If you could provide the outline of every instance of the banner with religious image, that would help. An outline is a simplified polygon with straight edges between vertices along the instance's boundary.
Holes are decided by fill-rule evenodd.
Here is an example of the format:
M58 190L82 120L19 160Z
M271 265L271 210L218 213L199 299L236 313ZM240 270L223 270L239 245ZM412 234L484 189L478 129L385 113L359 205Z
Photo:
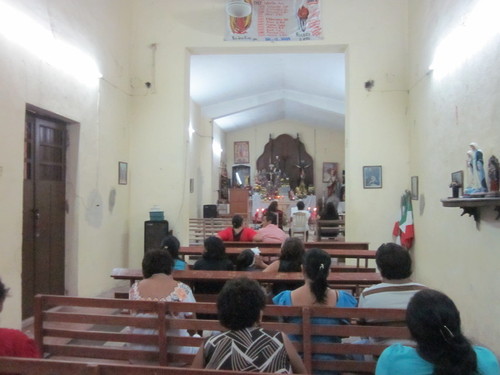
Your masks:
M226 13L226 28L225 41L245 40L250 41L297 41L322 39L322 30L320 20L320 0L228 0L225 7Z

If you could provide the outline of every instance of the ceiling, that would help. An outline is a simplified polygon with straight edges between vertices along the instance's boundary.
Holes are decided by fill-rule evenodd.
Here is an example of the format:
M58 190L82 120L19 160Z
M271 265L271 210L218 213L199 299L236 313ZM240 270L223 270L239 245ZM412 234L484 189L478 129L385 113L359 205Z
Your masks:
M199 105L204 116L211 119L223 130L227 132L283 119L287 119L304 123L313 126L340 129L344 129L345 101L345 61L343 53L318 53L300 54L284 53L275 54L194 55L191 57L190 92L192 100Z

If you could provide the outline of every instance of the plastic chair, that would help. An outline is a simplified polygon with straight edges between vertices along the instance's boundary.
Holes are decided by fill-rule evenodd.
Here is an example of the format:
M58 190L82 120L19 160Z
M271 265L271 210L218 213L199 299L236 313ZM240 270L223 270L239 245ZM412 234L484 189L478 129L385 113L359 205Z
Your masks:
M290 236L294 238L295 234L301 233L304 237L305 238L305 242L307 242L308 238L309 227L308 222L308 217L306 213L298 211L293 213L291 225L289 231Z

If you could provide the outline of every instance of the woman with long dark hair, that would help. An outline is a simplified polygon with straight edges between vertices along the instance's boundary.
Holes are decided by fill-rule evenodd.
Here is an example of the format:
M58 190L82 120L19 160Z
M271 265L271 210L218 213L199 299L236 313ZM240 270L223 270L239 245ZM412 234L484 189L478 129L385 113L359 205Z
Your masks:
M303 266L305 285L293 290L287 290L280 293L273 298L273 304L289 306L321 306L342 307L347 308L356 307L357 303L356 299L351 295L343 291L334 290L329 288L327 282L331 264L331 259L328 253L318 248L308 249L305 255ZM316 317L311 319L311 323L319 325L338 325L343 323L341 319L333 318ZM329 342L340 343L342 338L333 336L325 336L315 335L312 340L314 343ZM326 359L339 358L337 355L316 353L312 358L317 360ZM334 371L318 371L313 374L338 374ZM301 341L301 336L290 335L291 341ZM289 318L293 322L300 322L300 318Z
M410 301L407 309L406 320L409 329L417 344L416 348L395 344L384 350L377 363L376 374L381 375L403 374L422 375L500 375L500 367L494 354L484 347L472 346L461 330L460 313L451 299L444 294L436 290L426 289L415 294Z
M303 241L299 238L295 237L289 237L283 242L279 259L273 262L264 269L263 272L302 272L302 265L305 253L305 249ZM273 284L272 293L274 296L284 290L291 289L295 289L305 284L301 281L296 283L289 283L277 282Z

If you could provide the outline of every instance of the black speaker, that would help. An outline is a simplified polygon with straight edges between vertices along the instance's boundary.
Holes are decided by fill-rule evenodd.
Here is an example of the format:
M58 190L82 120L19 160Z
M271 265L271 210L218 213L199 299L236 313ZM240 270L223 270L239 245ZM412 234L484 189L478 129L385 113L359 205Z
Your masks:
M163 238L169 234L169 226L168 221L164 220L162 221L145 221L144 226L144 252L154 249L160 249L160 245Z
M216 218L217 216L217 205L204 205L203 208L203 218Z

